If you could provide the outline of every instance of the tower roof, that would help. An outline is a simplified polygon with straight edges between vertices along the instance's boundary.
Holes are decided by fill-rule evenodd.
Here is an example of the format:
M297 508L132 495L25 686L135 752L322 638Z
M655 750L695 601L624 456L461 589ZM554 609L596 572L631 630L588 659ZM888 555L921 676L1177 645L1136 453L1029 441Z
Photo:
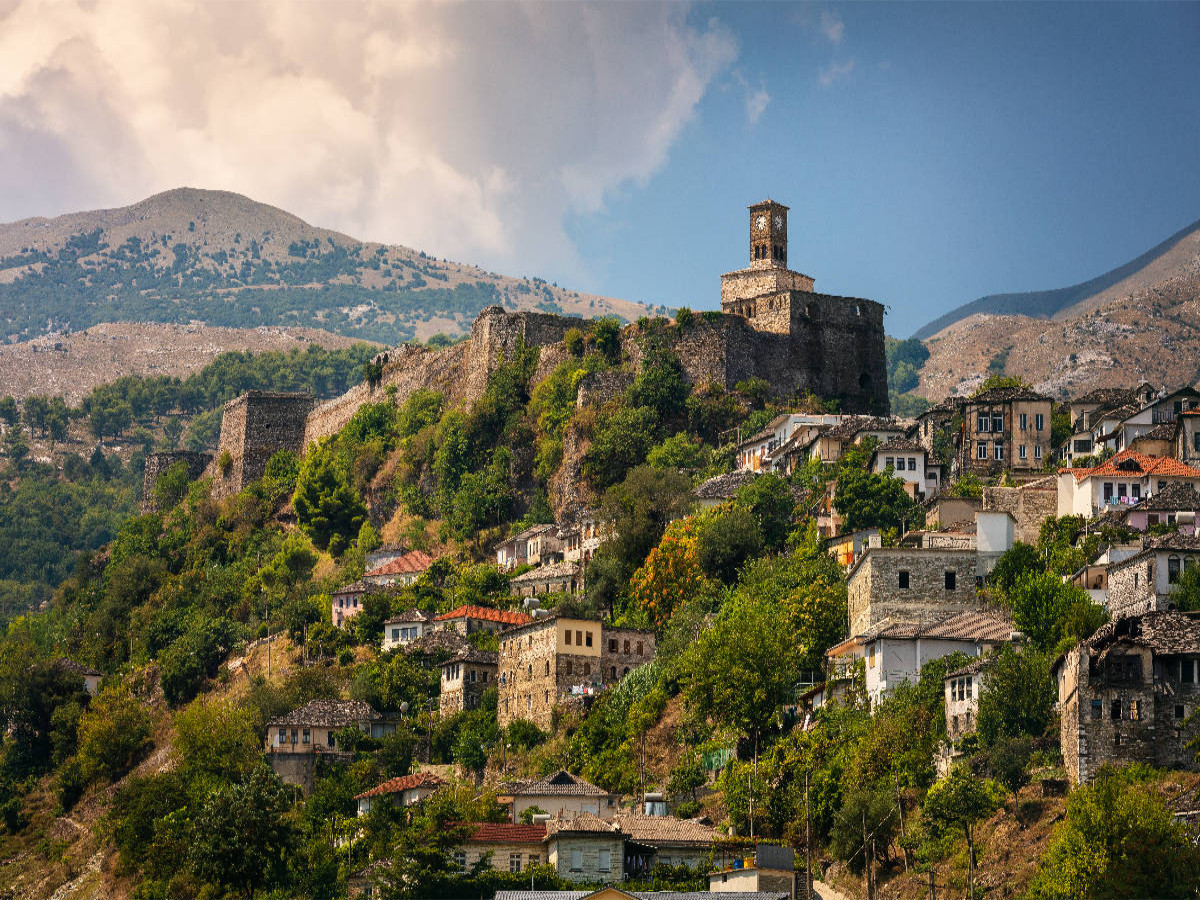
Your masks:
M748 209L751 210L768 207L778 207L786 210L790 208L783 204L769 198L765 200L749 206Z

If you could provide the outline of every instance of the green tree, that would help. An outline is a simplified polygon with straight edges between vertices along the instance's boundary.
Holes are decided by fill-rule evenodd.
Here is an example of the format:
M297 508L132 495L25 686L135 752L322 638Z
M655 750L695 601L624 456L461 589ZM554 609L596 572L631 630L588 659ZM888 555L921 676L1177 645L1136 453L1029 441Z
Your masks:
M622 481L635 466L644 463L649 450L654 444L658 426L658 417L654 410L646 407L620 407L597 427L591 445L584 455L583 472L597 490L603 490Z
M904 490L903 482L887 472L874 473L855 468L843 468L838 477L834 495L834 507L844 519L843 530L848 532L867 528L892 529L902 530L920 527L924 521L924 511Z
M759 554L763 544L759 523L747 508L740 506L728 506L713 510L695 519L695 558L704 575L730 585L736 581L738 571L746 561Z
M791 529L795 506L795 499L790 485L783 479L772 473L765 473L737 489L734 502L749 509L758 522L763 544L768 549L775 550L782 547Z
M328 445L322 445L306 456L299 472L293 503L299 523L317 547L338 555L357 534L368 513L363 500L351 487L345 474L328 451Z
M877 851L882 852L890 846L899 830L900 816L895 797L886 787L856 787L845 792L841 807L834 815L829 848L834 857L847 863L847 867L856 874L861 874L872 855L872 841Z
M596 348L609 362L614 364L620 361L620 326L617 320L611 317L602 317L593 322L593 336Z
M15 400L10 394L0 398L0 419L10 426L17 424L20 418L20 413Z
M1001 806L1003 794L999 785L989 779L980 779L971 774L965 767L960 765L946 778L935 783L927 793L922 808L922 821L934 836L959 831L967 842L968 878L967 897L974 897L974 871L977 864L975 856L975 827L980 821L989 817Z
M681 420L686 411L685 404L691 389L681 363L675 354L664 351L657 351L647 356L627 395L628 405L633 408L646 407L654 410L659 421L670 421Z
M1067 639L1073 642L1090 635L1106 618L1103 608L1095 605L1083 589L1072 583L1063 581L1056 575L1043 571L1025 574L1017 581L1010 593L1014 625L1029 637L1036 648L1044 652L1054 649L1061 640Z
M708 453L703 443L684 432L680 432L666 439L650 450L647 456L647 464L655 468L693 470L701 468L707 464Z
M1000 738L1022 735L1041 737L1050 721L1057 696L1047 657L1032 650L1020 654L1007 644L983 675L979 699L978 732L984 747L991 746Z
M77 758L84 776L88 781L100 778L115 780L131 768L150 746L151 722L147 712L125 685L117 683L103 687L79 721Z
M9 427L4 435L3 442L4 452L14 470L19 470L24 460L30 452L30 448L21 425L16 424Z
M1190 565L1184 569L1171 591L1170 598L1172 602L1178 610L1186 612L1200 610L1200 566Z
M262 766L262 746L256 734L248 711L223 698L212 697L195 701L175 716L172 748L179 762L179 770L191 787L191 794L200 799L224 783L242 781Z
M1044 571L1044 561L1033 546L1017 540L998 560L988 578L989 583L996 587L1006 597L1021 578L1028 574Z
M1029 896L1038 900L1074 900L1078 898L1113 898L1136 897L1177 898L1194 897L1200 878L1200 851L1153 787L1153 773L1137 766L1123 770L1101 769L1093 783L1078 786L1067 799L1066 820L1057 826L1030 885Z

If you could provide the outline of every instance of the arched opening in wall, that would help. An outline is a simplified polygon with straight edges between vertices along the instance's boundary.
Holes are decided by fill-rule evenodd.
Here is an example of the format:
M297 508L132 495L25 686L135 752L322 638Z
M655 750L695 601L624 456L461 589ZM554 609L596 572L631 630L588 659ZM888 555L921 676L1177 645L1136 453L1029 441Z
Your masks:
M860 389L867 391L871 390L873 383L872 375L868 372L864 372L860 374L859 381L859 385Z

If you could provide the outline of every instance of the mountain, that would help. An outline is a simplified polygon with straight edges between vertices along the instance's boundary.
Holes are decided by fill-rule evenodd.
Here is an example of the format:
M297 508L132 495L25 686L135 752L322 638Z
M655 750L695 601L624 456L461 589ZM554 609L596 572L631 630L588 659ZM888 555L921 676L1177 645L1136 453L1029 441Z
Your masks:
M1130 293L1139 287L1162 280L1180 266L1195 257L1196 238L1200 231L1199 219L1150 250L1127 263L1088 281L1068 287L1044 291L987 295L958 307L922 327L912 336L924 340L974 314L1018 315L1034 317L1062 319L1101 305L1108 299L1113 299Z
M1195 382L1200 375L1200 220L1134 260L1088 282L1059 290L985 297L945 315L916 332L931 352L921 371L917 393L933 400L970 389L989 374L1017 374L1045 392L1061 397L1103 386L1132 386L1142 380L1172 386Z
M443 332L463 332L482 308L497 302L511 309L534 309L587 316L616 315L629 321L649 312L642 304L574 292L535 278L514 278L431 257L407 247L365 242L309 224L289 213L233 193L182 188L159 194L131 206L0 224L0 334L10 341L25 340L58 330L81 330L103 322L152 322L245 328L265 325L313 328L390 345Z

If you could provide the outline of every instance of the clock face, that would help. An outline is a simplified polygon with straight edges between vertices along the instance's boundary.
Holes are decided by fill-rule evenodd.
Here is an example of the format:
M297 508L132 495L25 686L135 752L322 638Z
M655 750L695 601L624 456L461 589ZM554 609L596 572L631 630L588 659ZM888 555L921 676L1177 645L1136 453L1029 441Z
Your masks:
M780 215L776 215L774 218L774 225L776 229L782 229L783 225L783 217Z
M759 215L755 221L756 228L761 231L765 229L767 224L767 217L764 215Z

